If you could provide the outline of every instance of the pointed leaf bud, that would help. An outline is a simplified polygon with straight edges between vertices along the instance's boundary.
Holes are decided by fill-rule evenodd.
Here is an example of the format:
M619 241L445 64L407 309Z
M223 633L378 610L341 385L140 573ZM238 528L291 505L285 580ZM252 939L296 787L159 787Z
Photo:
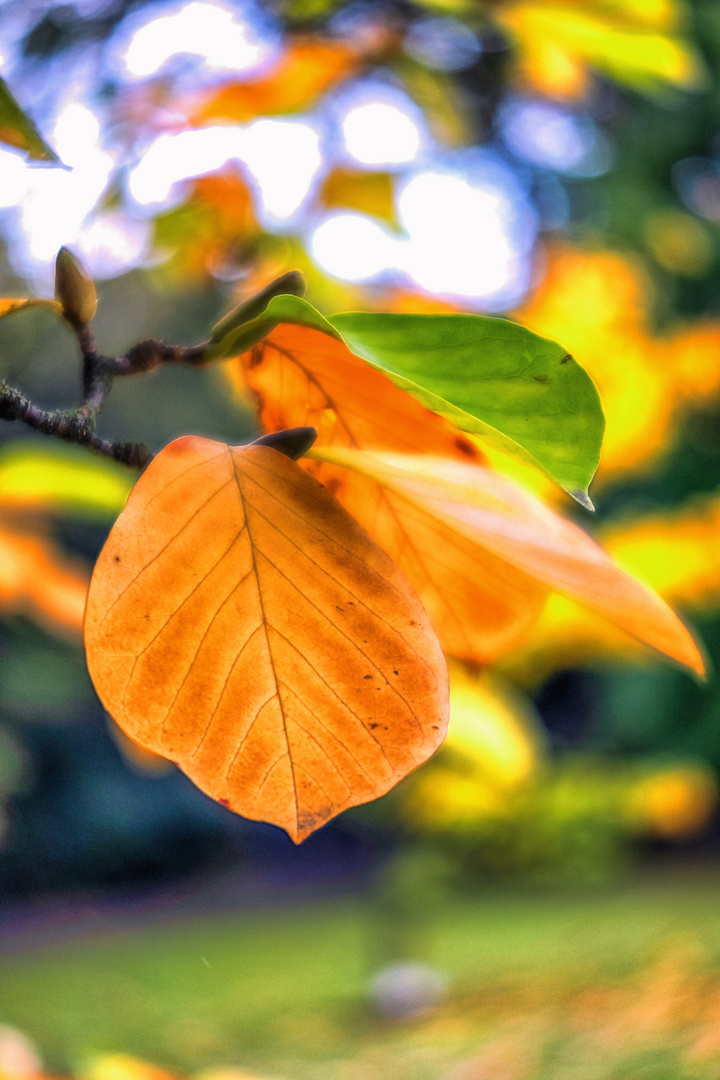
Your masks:
M235 330L259 317L273 298L280 295L304 296L306 285L304 277L299 270L291 270L272 281L259 292L237 306L214 325L210 334L210 340L214 343L220 342Z
M74 329L78 329L92 321L95 315L97 306L97 296L94 283L77 257L67 247L61 247L56 260L55 294L62 306L62 314L66 320Z

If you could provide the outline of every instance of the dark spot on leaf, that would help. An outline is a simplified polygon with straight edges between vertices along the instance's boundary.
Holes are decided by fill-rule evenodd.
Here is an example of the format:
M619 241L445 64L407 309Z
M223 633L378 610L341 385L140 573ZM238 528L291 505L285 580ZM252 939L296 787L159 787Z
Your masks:
M561 366L572 360L572 356L570 354L566 354L560 362Z
M394 669L393 668L393 672L395 675L399 675L399 674L398 670Z
M432 729L435 730L439 730L439 726L434 724L435 725L431 725Z
M409 626L417 626L417 622L414 620L410 620Z
M364 679L372 679L372 675L371 674L367 674L369 675L364 676Z
M533 377L535 381L539 382L540 383L546 383L547 381L547 375L534 375Z
M353 601L348 601L348 606L355 606Z
M372 730L376 729L379 725L377 722L373 722L368 725L371 730Z
M115 562L120 562L120 556L116 555L114 558L115 560Z
M340 605L335 605L337 611L342 611L344 610L342 606Z
M477 452L473 445L466 439L462 437L457 437L454 441L454 445L460 452L473 459L477 457Z

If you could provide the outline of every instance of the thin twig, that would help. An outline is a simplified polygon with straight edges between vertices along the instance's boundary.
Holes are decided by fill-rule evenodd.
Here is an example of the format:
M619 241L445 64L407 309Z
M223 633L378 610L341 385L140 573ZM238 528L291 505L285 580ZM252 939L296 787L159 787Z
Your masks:
M170 345L154 339L141 340L122 356L113 358L98 354L89 323L81 323L64 312L66 321L76 335L82 359L82 402L75 410L46 410L32 403L17 390L0 382L0 419L21 421L39 432L81 445L134 468L143 469L153 458L151 451L144 444L112 442L99 438L95 433L97 421L116 377L146 373L168 363L182 363L201 367L210 362L206 356L210 341L193 346ZM249 319L265 307L272 297L284 292L302 295L305 283L298 271L292 271L279 278L228 316L234 326ZM284 441L277 447L290 456L304 452L301 448L308 437L308 432Z

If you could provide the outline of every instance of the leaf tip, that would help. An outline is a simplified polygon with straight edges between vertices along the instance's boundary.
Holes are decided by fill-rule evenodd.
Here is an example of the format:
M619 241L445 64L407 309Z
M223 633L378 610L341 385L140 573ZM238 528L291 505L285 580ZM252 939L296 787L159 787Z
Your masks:
M568 494L585 509L591 512L595 512L595 507L587 492L578 489L576 490L569 490Z

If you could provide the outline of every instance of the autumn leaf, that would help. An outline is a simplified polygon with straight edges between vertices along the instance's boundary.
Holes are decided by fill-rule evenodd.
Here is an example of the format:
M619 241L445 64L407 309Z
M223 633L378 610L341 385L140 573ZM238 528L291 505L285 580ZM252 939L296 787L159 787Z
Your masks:
M318 430L318 445L414 453L419 450L445 458L479 463L483 457L467 437L354 355L338 340L311 327L283 323L240 360L238 376L257 396L262 426L270 432L309 424ZM447 529L432 520L421 524L392 493L351 472L315 460L302 462L334 494L402 569L419 595L445 651L472 660L486 660L504 652L539 614L547 592L529 577L509 571L505 563L461 539L449 536Z
M310 106L327 91L339 82L354 75L362 62L362 56L352 47L344 42L298 37L288 48L271 71L261 78L232 82L214 91L193 109L191 119L198 124L214 123L218 121L244 122L258 116L291 113Z
M689 632L660 597L634 577L619 568L586 533L527 494L519 485L481 466L426 457L369 453L319 447L308 452L310 457L356 471L402 500L421 528L428 528L429 522L445 528L448 535L478 546L544 587L572 597L632 635L700 675L705 671L704 661Z
M85 627L89 671L104 705L127 734L142 746L173 760L206 792L240 814L282 826L296 842L345 808L378 797L437 749L447 726L447 678L444 660L423 608L400 572L329 493L292 460L265 446L233 447L188 436L163 449L137 483L97 562L89 593Z
M299 296L274 297L260 316L207 349L208 360L245 352L285 322L314 328L335 338L427 408L443 416L458 429L479 436L492 447L540 469L586 508L593 508L586 491L598 465L604 422L599 396L591 379L562 346L508 320L468 314L422 315L353 312L324 317Z
M0 142L23 151L31 159L49 164L60 165L61 161L43 139L38 130L12 94L4 80L0 79Z

